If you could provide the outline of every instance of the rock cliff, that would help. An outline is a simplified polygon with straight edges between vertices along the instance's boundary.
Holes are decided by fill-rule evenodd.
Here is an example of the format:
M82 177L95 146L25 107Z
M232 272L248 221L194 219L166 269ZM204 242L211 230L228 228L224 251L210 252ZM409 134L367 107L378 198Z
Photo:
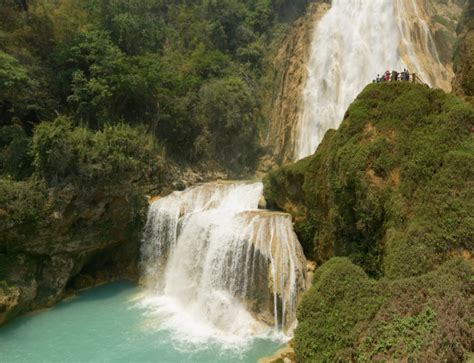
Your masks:
M0 223L0 235L2 241L0 245L0 325L22 312L42 307L50 306L65 296L69 291L88 287L120 278L135 279L137 274L138 252L146 200L140 191L130 185L118 185L112 190L97 188L88 195L71 185L46 189L45 185L35 185L24 182L13 189L0 185L2 204ZM27 215L21 215L22 207L28 208Z
M448 0L432 0L426 1L398 0L397 5L398 15L401 23L400 28L408 33L405 38L410 39L409 44L402 43L400 49L401 57L413 73L417 68L421 68L421 75L425 81L434 87L443 89L447 92L451 92L451 82L454 76L453 67L453 51L456 40L456 26L460 20L463 7L462 1ZM410 58L410 52L414 53ZM414 63L418 63L417 67Z
M273 85L271 101L269 103L269 117L270 121L268 137L266 143L272 149L273 158L276 163L281 164L292 160L293 150L295 142L295 126L302 111L302 92L306 78L306 64L309 54L314 26L329 8L328 2L317 1L310 6L305 16L296 21L277 53L273 62Z

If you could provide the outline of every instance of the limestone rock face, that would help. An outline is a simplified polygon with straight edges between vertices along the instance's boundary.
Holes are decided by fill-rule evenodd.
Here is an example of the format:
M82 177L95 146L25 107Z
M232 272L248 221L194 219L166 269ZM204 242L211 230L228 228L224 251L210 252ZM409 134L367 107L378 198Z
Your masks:
M461 17L462 9L460 2L452 0L445 1L433 0L424 1L420 0L397 0L396 7L398 14L405 26L408 33L409 45L402 43L400 47L401 57L410 69L415 69L414 60L410 58L409 54L412 50L417 61L422 70L422 76L426 82L435 88L440 88L447 92L451 92L451 83L454 76L453 67L453 51L456 40L456 26ZM402 25L402 33L405 27Z
M297 21L280 48L274 60L274 72L273 79L274 89L271 104L270 119L271 119L267 142L268 146L272 148L274 160L279 164L292 160L296 125L303 108L302 99L302 92L306 79L307 74L305 65L308 59L314 26L330 7L328 3L319 2L311 5L306 16Z
M11 196L11 201L4 206L5 214L0 220L0 325L21 313L37 308L50 306L62 299L67 292L77 287L90 287L102 282L123 278L135 279L137 275L137 265L142 222L146 200L135 191L128 193L118 188L115 192L102 190L89 195L69 186L43 190L44 196L38 204L39 222L28 221L22 222L15 220L15 202L27 203L31 201L28 195ZM75 280L81 280L83 284L77 284Z

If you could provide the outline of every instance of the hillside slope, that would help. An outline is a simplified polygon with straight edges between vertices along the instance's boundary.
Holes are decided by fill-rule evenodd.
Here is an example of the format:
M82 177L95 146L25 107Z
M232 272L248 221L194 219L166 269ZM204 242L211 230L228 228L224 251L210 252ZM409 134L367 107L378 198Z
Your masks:
M266 196L270 205L294 214L296 229L308 257L316 260L319 265L331 260L317 271L313 284L301 305L295 346L298 357L303 361L359 359L363 360L414 357L437 361L445 359L459 361L472 348L473 334L469 321L472 305L473 282L470 277L473 272L474 236L474 153L473 134L474 110L455 96L409 83L368 85L350 107L339 130L329 132L315 154L295 164L274 171L265 180ZM345 256L349 258L329 260L335 256Z

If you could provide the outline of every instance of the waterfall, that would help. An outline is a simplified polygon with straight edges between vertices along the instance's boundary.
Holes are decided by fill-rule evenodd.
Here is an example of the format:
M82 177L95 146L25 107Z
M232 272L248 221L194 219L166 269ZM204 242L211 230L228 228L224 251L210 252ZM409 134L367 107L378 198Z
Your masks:
M428 24L423 20L415 0L333 0L331 8L315 27L307 69L308 74L303 93L304 109L297 124L294 159L298 160L314 153L328 129L338 128L349 105L366 85L386 70L401 69L408 66L412 72L416 72L425 82L430 83L431 78L424 69L439 67L440 61ZM429 67L425 67L418 60L420 54L431 61ZM417 32L412 31L416 20Z
M181 192L177 192L156 201L150 207L142 247L142 259L143 281L148 291L142 302L152 316L157 318L160 326L174 332L178 339L199 343L211 339L230 344L241 343L256 336L279 330L290 335L296 323L296 304L299 296L305 287L306 262L300 245L293 230L291 217L287 214L259 210L258 206L264 186L260 183L215 182L197 186Z

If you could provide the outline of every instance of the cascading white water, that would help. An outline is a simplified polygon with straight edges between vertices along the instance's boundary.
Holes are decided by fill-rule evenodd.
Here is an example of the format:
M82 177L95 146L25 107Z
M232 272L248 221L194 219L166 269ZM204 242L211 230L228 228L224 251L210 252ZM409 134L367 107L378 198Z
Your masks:
M235 183L215 182L194 187L182 192L176 192L151 204L145 231L142 252L143 280L149 291L141 303L159 320L160 327L171 330L178 339L199 343L209 339L214 339L225 344L242 344L256 336L280 329L290 334L296 322L296 304L299 294L304 290L306 265L303 253L292 227L291 217L286 214L257 210L263 187L261 183Z
M377 74L389 69L400 69L402 65L399 55L398 48L400 41L392 0L333 0L331 8L316 26L308 66L308 76L303 95L304 110L298 126L295 151L295 159L300 159L313 154L328 129L337 128L342 120L345 111L357 95Z
M314 153L328 129L338 128L348 107L363 88L380 74L387 70L408 68L429 84L430 79L417 58L417 54L425 54L427 59L432 59L430 66L434 69L440 62L429 27L420 14L415 0L333 0L330 9L315 27L310 57L307 67L308 75L303 94L304 109L297 126L294 153L294 159L298 160ZM417 33L412 31L413 18L419 24Z

